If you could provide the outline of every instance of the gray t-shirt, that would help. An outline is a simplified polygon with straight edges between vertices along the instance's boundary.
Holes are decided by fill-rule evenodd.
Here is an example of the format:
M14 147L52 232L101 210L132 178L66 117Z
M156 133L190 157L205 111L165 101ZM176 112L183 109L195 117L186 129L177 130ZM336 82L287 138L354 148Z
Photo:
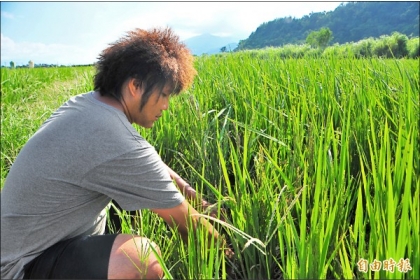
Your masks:
M144 139L139 134L128 121L124 113L95 99L91 92L72 98L57 110L28 141L17 157L10 170L1 193L1 278L23 278L23 266L39 255L47 248L60 241L80 235L91 234L104 234L106 219L105 209L111 199L115 199L121 207L127 210L135 210L147 208L169 208L177 206L185 199L173 183L164 164L154 148Z

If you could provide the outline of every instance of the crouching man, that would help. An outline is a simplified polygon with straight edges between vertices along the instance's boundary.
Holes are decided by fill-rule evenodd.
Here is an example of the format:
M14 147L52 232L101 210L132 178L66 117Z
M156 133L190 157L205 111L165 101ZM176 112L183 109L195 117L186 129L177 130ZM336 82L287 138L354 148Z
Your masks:
M124 210L151 209L170 225L176 228L185 239L188 234L187 222L189 217L193 219L193 229L203 226L213 238L218 238L218 234L207 220L195 218L196 211L184 198L196 198L195 191L171 169L163 163L156 151L133 127L133 123L149 129L162 116L162 112L168 109L170 97L183 91L191 85L196 72L194 68L192 55L170 28L146 30L136 29L112 44L101 53L96 64L97 71L94 80L94 91L75 96L60 107L40 128L23 147L10 170L1 193L1 278L63 278L72 279L117 278L121 279L138 278L159 278L163 276L163 271L151 249L153 245L158 253L160 249L145 237L120 234L104 234L106 219L105 207L114 199Z

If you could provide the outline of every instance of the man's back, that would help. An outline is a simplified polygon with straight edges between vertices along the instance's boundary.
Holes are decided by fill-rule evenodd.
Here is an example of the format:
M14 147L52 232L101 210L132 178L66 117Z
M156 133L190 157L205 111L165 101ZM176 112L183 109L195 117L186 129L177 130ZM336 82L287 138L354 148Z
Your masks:
M103 234L107 217L103 210L112 198L117 200L123 207L136 209L163 206L158 201L159 189L177 198L171 205L176 205L182 198L176 189L154 149L135 131L122 112L93 98L92 93L75 96L65 104L45 122L24 147L16 159L7 177L1 196L1 278L23 277L22 270L24 265L47 248L62 240L84 234ZM148 191L148 186L142 186L141 182L149 179L153 177L150 185L158 187Z

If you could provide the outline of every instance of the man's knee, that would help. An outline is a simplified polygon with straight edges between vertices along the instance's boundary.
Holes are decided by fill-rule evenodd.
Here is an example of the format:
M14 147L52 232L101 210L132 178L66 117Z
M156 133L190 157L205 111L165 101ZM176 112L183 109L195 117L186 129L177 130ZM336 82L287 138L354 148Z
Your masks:
M108 279L118 278L120 279L141 278L154 279L163 277L163 270L157 259L156 254L160 255L161 253L159 248L155 243L144 237L120 234L116 237L111 252L108 270Z

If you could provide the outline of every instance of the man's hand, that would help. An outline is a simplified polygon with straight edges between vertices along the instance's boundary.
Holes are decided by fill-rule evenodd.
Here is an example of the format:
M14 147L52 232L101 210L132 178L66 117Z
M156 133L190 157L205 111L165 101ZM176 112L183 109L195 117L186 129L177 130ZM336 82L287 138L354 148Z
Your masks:
M175 182L178 188L185 197L190 200L191 199L195 199L196 197L196 191L183 179L173 170L169 167L167 166L168 171L170 176Z
M232 259L234 255L233 250L227 246L227 243L223 236L219 235L218 231L213 227L209 220L204 218L200 218L200 215L185 199L181 204L172 208L164 209L150 209L164 219L166 223L172 227L177 229L181 236L184 240L188 240L188 236L189 224L190 218L192 222L192 229L195 231L197 227L201 227L206 230L209 234L209 241L212 238L220 240L220 249L224 251L226 257ZM207 243L211 245L211 242Z
M217 218L225 222L225 218L226 213L225 213L224 209L221 209L221 214L218 218L218 208L217 204L211 204L198 195L194 188L193 188L173 170L167 166L169 173L171 177L175 182L178 188L181 192L190 202L197 209L201 212L203 212L208 215L212 217Z
M202 211L203 213L220 220L224 222L226 222L225 216L226 218L226 212L224 208L221 208L220 211L220 217L218 214L218 207L217 203L213 204L211 204L205 200L203 198L202 201L202 205L201 203Z
M228 259L232 260L235 254L234 254L233 250L232 250L229 248L225 250L225 254Z
M198 195L194 188L193 188L173 170L167 166L169 174L174 181L178 188L181 192L191 203L195 207L191 207L188 202L185 201L181 204L179 209L184 209L184 211L180 211L181 213L186 214L185 209L190 208L189 214L198 213L195 209L199 210L199 212L203 212L207 215L225 222L226 213L225 209L221 208L220 211L220 215L218 215L218 209L220 207L216 204L211 204ZM175 211L172 209L165 209L167 210L157 209L153 210L163 218L169 223L169 215L170 219L174 219L179 222L180 220L175 213L179 211ZM234 258L234 253L232 249L226 246L226 242L224 242L224 252L226 257L230 259ZM182 235L186 238L185 233L186 228L183 224L175 223L179 225L178 229ZM214 221L210 220L211 221L206 221L208 227L212 228ZM218 236L217 231L214 235ZM186 204L189 207L185 207ZM175 217L171 215L175 215Z
M202 197L198 197L198 196L195 190L183 179L173 170L169 167L167 165L168 171L171 177L175 182L178 188L185 197L190 201L196 203L203 204L205 201L200 198Z

